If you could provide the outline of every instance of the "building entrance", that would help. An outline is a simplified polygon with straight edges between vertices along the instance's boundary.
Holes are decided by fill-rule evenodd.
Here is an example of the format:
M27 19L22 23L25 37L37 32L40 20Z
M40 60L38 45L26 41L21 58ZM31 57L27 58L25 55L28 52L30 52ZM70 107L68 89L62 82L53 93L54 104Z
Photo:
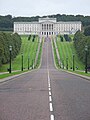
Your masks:
M47 33L47 38L48 36L48 31Z

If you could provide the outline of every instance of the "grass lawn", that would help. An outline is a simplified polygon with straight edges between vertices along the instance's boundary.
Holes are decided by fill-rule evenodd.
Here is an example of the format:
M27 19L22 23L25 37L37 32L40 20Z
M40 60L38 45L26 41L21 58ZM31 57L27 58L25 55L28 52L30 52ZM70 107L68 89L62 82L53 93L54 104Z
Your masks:
M39 51L38 58L36 66L36 68L39 67L41 61L42 49L44 38L42 38L42 41L40 45L40 50Z
M21 70L22 63L22 59L21 54L23 51L23 65L24 69L27 69L28 67L28 56L30 56L30 66L32 66L32 62L35 60L36 54L38 47L38 43L39 45L38 40L40 38L36 37L35 36L35 40L36 41L32 42L33 35L29 41L28 40L28 36L21 36L22 42L21 49L19 54L12 62L12 68L13 72L15 70ZM4 72L8 70L6 69L9 68L9 64L6 64L1 67L0 68L0 72Z
M90 77L90 72L86 73L85 72L75 71L75 73L86 76Z
M84 70L84 65L83 64L79 59L76 53L76 51L73 44L73 40L72 42L66 42L64 39L64 42L61 42L59 37L58 36L56 43L57 43L58 51L59 49L59 54L62 62L62 60L64 60L64 64L66 68L66 60L68 57L68 64L69 70L73 65L73 53L75 56L75 67L78 67L79 70ZM72 37L73 37L73 36L72 35Z
M75 49L73 45L73 41L71 42L66 42L64 38L64 42L61 42L59 37L58 39L57 37L57 41L56 41L60 56L60 57L62 61L62 57L64 60L64 64L66 67L66 59L68 55L68 60L69 70L68 71L78 74L85 76L86 76L90 77L90 72L86 73L84 73L86 72L82 70L84 70L84 66L82 62L80 62L75 50ZM72 67L73 62L72 61L73 57L72 56L74 52L75 56L75 66L78 66L78 70L72 71L73 70L69 68ZM52 43L54 52L55 62L57 67L60 68L60 65L59 67L58 62L55 48L54 43L53 41ZM74 37L72 36L71 36L72 38ZM67 71L66 69L65 71Z
M15 75L17 75L28 71L26 69L25 71L21 71L9 73L3 74L0 75L0 79L1 79Z

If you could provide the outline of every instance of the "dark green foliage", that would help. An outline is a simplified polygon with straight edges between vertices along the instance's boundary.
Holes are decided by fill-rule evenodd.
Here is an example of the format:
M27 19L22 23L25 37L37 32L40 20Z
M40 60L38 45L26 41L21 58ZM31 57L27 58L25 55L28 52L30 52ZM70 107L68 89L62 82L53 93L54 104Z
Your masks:
M39 35L31 35L33 36L32 41L33 43L35 40L35 38Z
M21 39L19 35L17 33L13 34L8 33L0 32L0 67L3 63L4 64L9 62L10 51L9 53L9 47L11 44L12 48L12 59L14 59L19 52L20 51L21 43Z
M71 38L66 34L64 34L64 37L66 41L70 42L71 40Z
M29 35L28 38L29 41L31 39L31 35Z
M13 29L13 23L12 16L10 15L6 15L8 16L0 16L0 31L12 31Z
M60 38L61 42L63 42L63 37L61 35Z
M85 36L90 36L90 26L89 26L85 28L84 33Z
M32 42L34 42L35 38L33 34Z
M84 63L85 63L85 45L89 46L88 47L88 66L90 66L90 36L85 36L82 32L78 31L78 33L77 31L74 37L74 44L78 55L80 60Z

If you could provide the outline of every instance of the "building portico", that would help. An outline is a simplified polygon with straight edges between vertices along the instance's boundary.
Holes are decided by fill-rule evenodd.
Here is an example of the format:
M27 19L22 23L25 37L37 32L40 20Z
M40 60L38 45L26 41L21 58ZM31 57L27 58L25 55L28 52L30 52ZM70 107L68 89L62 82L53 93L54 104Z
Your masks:
M42 23L41 26L41 35L47 35L45 36L52 35L54 34L54 24L52 23L44 22L46 23Z

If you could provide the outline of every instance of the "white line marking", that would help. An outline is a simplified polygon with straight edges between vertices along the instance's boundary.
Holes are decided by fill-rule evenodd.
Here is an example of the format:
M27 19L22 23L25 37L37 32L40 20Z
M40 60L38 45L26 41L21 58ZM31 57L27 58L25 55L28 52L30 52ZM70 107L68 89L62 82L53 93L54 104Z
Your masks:
M49 101L52 102L52 98L53 97L49 96Z
M47 64L47 68L48 78L48 83L49 95L49 100L50 104L49 102L50 110L50 112L53 112L53 107L52 100L51 87L51 80L50 79L48 66ZM54 115L52 113L50 116L50 120L54 120ZM48 64L48 59L47 58L47 62Z
M48 85L50 86L50 81L48 81Z
M52 103L48 103L50 104L50 111L53 111L53 108Z
M48 76L48 83L50 83L50 78Z
M48 87L51 87L50 84L51 83L48 83Z
M49 88L49 91L51 91L51 88Z
M49 90L49 96L51 96L51 92Z
M54 115L51 115L51 120L54 120Z

